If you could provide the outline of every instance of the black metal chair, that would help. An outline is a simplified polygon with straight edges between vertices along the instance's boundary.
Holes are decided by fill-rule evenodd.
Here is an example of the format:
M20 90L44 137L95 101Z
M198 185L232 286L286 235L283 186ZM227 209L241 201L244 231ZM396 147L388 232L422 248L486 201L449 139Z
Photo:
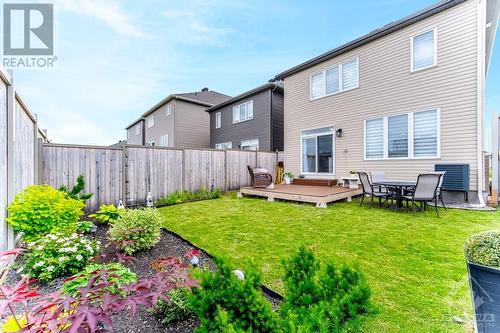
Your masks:
M416 186L412 189L410 193L402 197L408 201L406 202L411 202L412 206L413 213L415 213L415 208L419 209L419 211L425 210L428 201L433 201L437 216L439 217L438 205L438 191L439 185L443 176L443 173L423 173L418 176ZM420 207L416 204L420 202Z
M370 195L370 203L369 208L371 208L373 204L374 198L379 198L379 206L382 206L391 196L386 186L377 185L375 188L370 181L370 178L366 172L357 172L362 186L363 192L360 207L363 203L364 199L366 195ZM382 199L386 199L383 201L382 203Z

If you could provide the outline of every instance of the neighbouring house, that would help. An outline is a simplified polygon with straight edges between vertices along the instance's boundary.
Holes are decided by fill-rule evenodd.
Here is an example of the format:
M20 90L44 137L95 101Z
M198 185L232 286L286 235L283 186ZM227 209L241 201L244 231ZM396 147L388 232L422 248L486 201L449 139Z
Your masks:
M276 75L274 80L284 80L284 132L285 170L307 177L326 178L338 178L349 175L349 170L385 171L387 178L415 180L419 172L434 171L436 164L467 164L470 168L470 197L472 201L483 202L478 193L484 194L483 169L483 126L485 82L498 20L500 1L478 0L446 0L392 23Z
M210 146L210 134L209 115L204 111L209 108L230 99L231 97L218 92L204 88L200 91L189 93L172 94L168 96L146 112L138 119L126 127L127 133L127 143L133 145L150 145L170 147L184 147L207 148Z
M270 151L283 150L283 87L281 82L271 82L248 91L241 94L220 104L212 107L206 110L210 115L210 147L218 149L229 149L262 150Z

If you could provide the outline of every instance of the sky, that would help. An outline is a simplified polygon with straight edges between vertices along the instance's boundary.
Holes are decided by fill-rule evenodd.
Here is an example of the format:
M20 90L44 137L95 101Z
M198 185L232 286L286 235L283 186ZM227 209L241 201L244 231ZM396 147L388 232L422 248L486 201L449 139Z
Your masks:
M434 0L368 0L346 1L337 0L313 1L256 0L250 1L228 0L122 0L59 0L55 2L56 48L57 61L55 68L42 70L15 70L14 75L15 84L32 112L37 114L42 128L47 128L52 142L106 145L112 144L126 137L125 127L147 110L169 94L196 91L206 87L233 96L266 82L276 74L282 71L434 3ZM500 112L500 50L498 39L493 54L486 92L487 126L490 127L493 111Z

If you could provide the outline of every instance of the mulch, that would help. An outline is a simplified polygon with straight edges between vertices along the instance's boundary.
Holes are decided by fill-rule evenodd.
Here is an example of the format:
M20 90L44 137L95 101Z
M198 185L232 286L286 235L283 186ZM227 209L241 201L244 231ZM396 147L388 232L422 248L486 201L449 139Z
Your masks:
M119 333L141 333L166 332L191 333L199 324L199 320L195 317L179 322L171 324L167 326L161 323L161 319L156 316L147 309L140 307L132 319L127 311L123 313L113 317L113 331ZM134 254L135 261L127 266L136 273L139 279L153 275L154 272L148 264L156 258L167 256L173 256L183 258L188 251L193 249L193 245L179 236L166 230L162 230L160 241L152 249ZM43 294L51 293L60 288L67 277L56 279L47 284L40 284L38 290ZM112 251L106 247L108 226L99 226L95 236L97 240L101 241L102 252ZM199 251L200 266L208 267L212 270L216 268L212 257L202 250ZM264 288L264 294L271 303L275 310L280 302L280 296ZM12 284L20 279L20 275L13 270L10 271L5 283Z

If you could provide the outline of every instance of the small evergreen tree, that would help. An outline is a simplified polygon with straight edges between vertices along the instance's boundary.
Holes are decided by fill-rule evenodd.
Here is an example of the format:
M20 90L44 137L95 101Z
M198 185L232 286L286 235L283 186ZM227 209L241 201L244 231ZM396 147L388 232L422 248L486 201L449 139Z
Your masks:
M59 188L59 191L61 191L67 194L70 198L75 199L79 199L85 201L91 198L93 195L91 192L90 194L80 193L84 190L85 186L85 180L83 175L79 175L77 178L76 182L70 191L68 191L68 188L64 185Z

